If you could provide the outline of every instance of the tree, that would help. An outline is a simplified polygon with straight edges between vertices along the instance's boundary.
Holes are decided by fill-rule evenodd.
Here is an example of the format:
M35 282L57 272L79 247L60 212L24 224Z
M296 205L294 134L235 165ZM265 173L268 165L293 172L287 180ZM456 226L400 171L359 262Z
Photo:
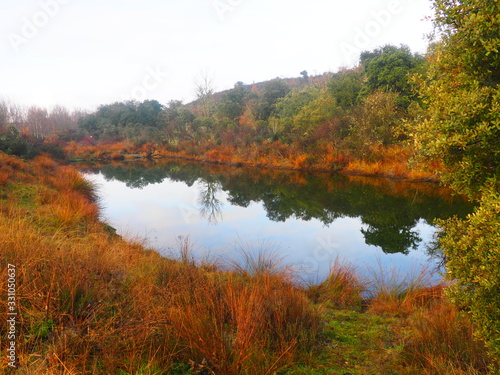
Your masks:
M450 292L455 301L466 306L478 327L478 335L486 340L492 359L492 373L500 374L500 195L500 61L500 2L488 0L434 0L435 16L435 26L440 38L431 49L429 56L430 66L426 77L419 76L420 91L428 108L428 119L415 129L414 136L415 142L424 156L441 161L446 168L445 179L457 191L480 199L480 204L476 211L465 220L455 220L441 223L445 231L440 242L448 259L449 277L458 281Z
M52 131L68 129L72 129L76 128L76 119L65 107L59 106L55 106L50 112L48 116L48 121L52 129Z
M234 125L238 124L239 119L243 114L246 99L250 96L250 91L242 82L238 82L240 83L235 84L234 88L229 90L222 94L220 99L217 104L217 117L223 121L224 123L224 119L231 124Z
M30 132L38 138L42 138L50 133L54 130L49 124L48 113L46 109L34 106L28 107L27 116L27 121Z
M330 93L335 99L337 103L342 109L346 110L351 108L359 102L359 96L363 86L363 77L361 73L355 70L341 70L334 74L327 84L328 89Z
M7 102L3 100L0 100L0 128L5 127L8 125L9 121L9 107Z
M212 115L215 104L214 97L214 80L208 71L202 71L199 76L195 80L195 93L201 109L201 117L208 117Z
M318 97L320 93L320 89L315 86L309 86L302 89L294 89L284 97L279 99L275 105L275 113L269 120L273 132L277 137L282 132L286 133L289 137L291 131L295 130L295 124L294 124L296 117L303 109L307 105ZM304 133L306 129L302 129Z
M370 148L376 145L388 146L395 143L396 139L395 132L395 128L401 119L401 111L397 108L398 94L389 92L380 91L376 91L365 98L362 104L354 109L351 117L352 125L349 140L352 147L361 157L369 156Z
M275 106L279 99L285 97L291 90L287 83L283 79L275 78L275 79L265 82L263 89L258 101L257 116L257 120L267 121L272 114L276 110Z
M163 109L163 106L156 100L146 100L137 106L137 115L139 123L145 126L150 126L157 127L159 124L159 115Z
M409 76L416 73L424 68L425 58L418 54L412 54L408 46L402 45L399 47L387 45L370 52L366 51L361 53L360 59L360 63L364 70L366 75L366 86L365 95L376 90L391 91L400 94L399 98L399 106L407 108L411 101L416 98L409 80Z

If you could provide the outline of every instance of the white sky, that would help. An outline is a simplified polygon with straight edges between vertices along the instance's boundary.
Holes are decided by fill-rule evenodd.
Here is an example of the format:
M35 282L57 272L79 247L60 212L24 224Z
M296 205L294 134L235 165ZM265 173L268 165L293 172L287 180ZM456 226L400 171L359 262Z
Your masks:
M305 69L312 75L355 65L362 50L371 50L385 44L407 44L415 52L425 52L427 42L424 35L431 31L431 23L422 19L433 14L429 0L178 0L0 0L0 97L24 105L34 104L49 107L58 104L73 108L94 109L97 105L130 99L156 99L164 104L173 99L189 102L194 96L194 82L203 70L210 73L217 91L230 88L238 81L249 83L280 77L296 77Z

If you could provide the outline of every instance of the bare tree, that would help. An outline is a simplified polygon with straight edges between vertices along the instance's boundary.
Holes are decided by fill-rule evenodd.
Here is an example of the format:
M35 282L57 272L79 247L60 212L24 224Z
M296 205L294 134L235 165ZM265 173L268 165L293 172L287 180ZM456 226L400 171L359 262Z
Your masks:
M8 103L9 109L9 124L14 126L20 130L26 127L27 117L27 112L25 108L18 104L11 102Z
M30 106L27 111L27 123L29 131L36 137L41 138L45 135L50 134L53 130L50 126L47 109L35 106Z
M213 75L210 74L208 70L202 70L194 82L195 86L195 93L200 105L202 117L209 117L213 112L215 105L214 96L214 80Z
M63 106L57 105L50 112L48 119L53 132L66 129L72 129L76 127L77 120L69 110Z
M0 100L0 127L4 127L8 125L9 123L9 107L7 101L3 100Z

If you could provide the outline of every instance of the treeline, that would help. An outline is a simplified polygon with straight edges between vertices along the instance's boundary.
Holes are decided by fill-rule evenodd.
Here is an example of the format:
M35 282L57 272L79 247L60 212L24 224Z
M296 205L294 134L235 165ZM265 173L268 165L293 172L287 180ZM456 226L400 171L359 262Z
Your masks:
M17 147L29 135L37 140L63 148L68 156L101 158L129 153L143 153L150 155L155 151L164 155L211 161L295 169L311 169L333 171L342 169L352 172L376 175L388 175L418 179L431 176L433 172L417 173L423 168L407 165L413 151L409 141L414 125L425 116L425 110L410 80L413 75L426 72L426 60L423 55L412 53L408 47L387 45L361 54L358 67L310 77L306 71L301 71L300 77L287 79L279 78L256 84L236 83L232 89L215 94L211 77L203 77L194 87L198 98L188 105L174 99L165 105L155 100L118 102L100 106L92 113L77 111L71 112L61 106L50 110L37 107L23 108L0 101L0 147L6 152L22 155L24 147Z
M66 138L72 133L74 139L81 139L83 133L78 131L78 120L87 113L81 110L71 111L64 107L60 106L56 106L50 110L48 109L36 106L24 107L15 103L5 100L0 100L0 150L13 155L31 158L43 152L47 152L59 158L63 158L63 151L59 139L59 135Z
M23 130L27 131L32 135L38 138L43 138L63 130L74 129L78 129L78 120L88 113L82 110L75 110L71 111L63 106L56 106L51 109L35 106L24 107L4 99L0 101L0 128L14 127L21 131Z
M406 146L412 126L425 112L410 80L411 75L425 72L426 57L411 52L407 46L387 46L361 53L359 65L352 69L342 69L337 72L311 77L304 70L299 78L287 79L278 78L262 83L249 85L239 82L230 90L215 94L210 79L205 79L196 87L197 101L187 104L174 100L164 106L152 99L141 103L132 101L102 105L94 112L79 119L79 128L91 143L128 141L137 146L149 142L166 152L218 161L241 162L287 167L335 170L344 167L349 160L383 161L386 148ZM406 154L399 149L392 155Z

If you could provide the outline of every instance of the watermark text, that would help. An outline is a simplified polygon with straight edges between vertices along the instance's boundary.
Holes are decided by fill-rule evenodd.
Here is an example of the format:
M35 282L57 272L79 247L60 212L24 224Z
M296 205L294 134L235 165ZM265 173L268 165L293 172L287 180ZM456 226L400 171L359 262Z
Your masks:
M17 308L17 295L16 266L8 263L7 272L7 320L6 318L7 326L7 354L8 366L13 367L17 367L17 353L16 355L17 347L17 317L18 313Z

